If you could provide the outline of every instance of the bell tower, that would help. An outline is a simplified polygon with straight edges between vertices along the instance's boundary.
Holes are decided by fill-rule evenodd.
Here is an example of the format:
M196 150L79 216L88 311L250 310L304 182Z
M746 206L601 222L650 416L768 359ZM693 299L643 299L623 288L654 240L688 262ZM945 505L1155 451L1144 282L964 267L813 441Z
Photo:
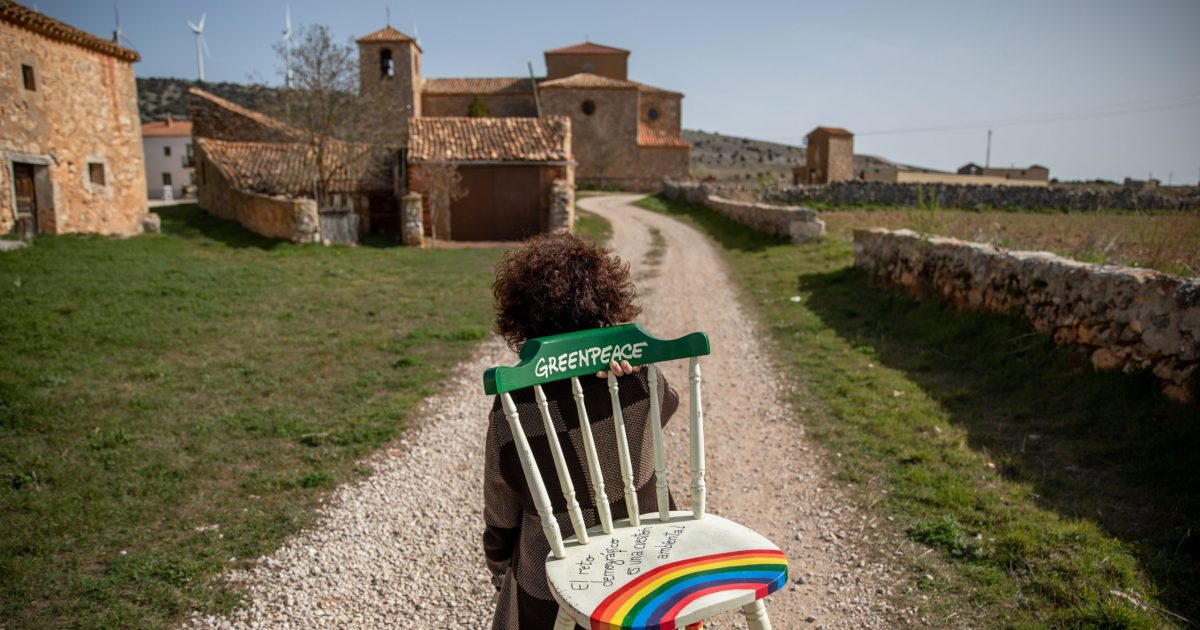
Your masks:
M381 29L356 40L359 50L360 80L360 94L377 114L380 133L401 143L407 139L410 118L421 115L421 88L420 61L421 49L415 40L388 25Z

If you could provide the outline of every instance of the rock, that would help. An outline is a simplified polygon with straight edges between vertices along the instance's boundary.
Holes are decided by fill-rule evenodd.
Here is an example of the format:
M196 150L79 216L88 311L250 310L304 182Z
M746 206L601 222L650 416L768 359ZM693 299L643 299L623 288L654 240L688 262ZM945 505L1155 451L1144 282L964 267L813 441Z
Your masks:
M28 247L28 243L24 241L4 240L0 240L0 252L13 251L19 250Z
M149 212L142 218L141 224L144 233L161 233L161 219L157 213Z
M1124 362L1110 350L1106 348L1101 348L1093 352L1091 357L1091 361L1095 369L1103 371L1115 369L1121 366Z

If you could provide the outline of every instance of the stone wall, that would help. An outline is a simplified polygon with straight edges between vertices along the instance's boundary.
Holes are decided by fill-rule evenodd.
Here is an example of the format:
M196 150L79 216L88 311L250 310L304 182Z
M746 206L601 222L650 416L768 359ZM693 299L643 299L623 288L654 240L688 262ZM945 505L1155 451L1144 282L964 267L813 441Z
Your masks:
M638 175L620 179L619 184L623 190L654 192L661 190L664 179L682 180L688 177L690 170L690 149L685 147L653 147L639 146L637 150L638 162Z
M245 108L197 88L190 88L188 96L188 107L194 138L209 138L219 140L257 142L288 142L295 140L295 132L279 121L263 114Z
M681 95L663 92L640 91L639 99L640 120L653 128L667 132L677 137L681 135ZM651 121L649 113L652 108L658 113L657 119Z
M566 179L555 179L551 186L547 225L549 232L573 231L575 217L574 186Z
M824 233L825 223L819 219L815 211L801 206L782 206L731 200L713 194L713 189L703 184L665 180L663 184L664 195L671 199L683 200L696 205L702 205L720 214L760 232L790 238L794 243L820 239Z
M638 93L635 87L624 89L578 89L556 88L542 89L540 93L544 114L566 116L571 119L572 151L577 163L575 173L577 183L596 185L622 185L623 181L643 176L638 168L637 126L638 122ZM582 103L590 100L596 107L591 115L583 112Z
M1093 364L1100 369L1149 369L1163 381L1163 393L1179 401L1196 403L1200 382L1200 278L1182 278L1148 270L1078 262L1043 252L1007 251L986 245L938 237L925 238L907 230L855 230L854 247L856 264L883 285L898 286L919 297L930 292L961 309L1023 314L1037 330L1052 335L1056 343L1079 345L1089 350Z
M537 117L537 108L533 93L521 94L481 94L477 96L487 105L490 117ZM460 117L467 116L471 104L476 95L466 94L433 94L425 93L421 95L422 105L422 115L426 117Z
M51 39L6 22L0 22L0 234L12 231L15 221L13 163L33 165L40 233L86 232L125 235L141 233L141 220L147 213L146 180L133 63L82 46ZM89 164L101 164L105 183L94 183L89 176ZM33 69L34 90L25 89L22 65Z
M767 200L781 203L818 202L856 206L876 204L914 206L920 205L922 196L926 202L934 198L940 207L971 208L981 207L1018 209L1033 208L1084 211L1103 209L1143 210L1158 209L1193 210L1200 209L1200 196L1174 197L1148 192L1139 193L1128 190L1081 190L1052 187L955 185L945 184L915 184L850 181L821 186L790 186L768 193Z
M206 166L203 150L197 147L197 169L203 179L198 189L200 207L215 216L237 222L249 230L267 237L287 239L297 243L321 242L317 202L311 199L291 198L284 196L273 196L244 192L232 187L218 169Z

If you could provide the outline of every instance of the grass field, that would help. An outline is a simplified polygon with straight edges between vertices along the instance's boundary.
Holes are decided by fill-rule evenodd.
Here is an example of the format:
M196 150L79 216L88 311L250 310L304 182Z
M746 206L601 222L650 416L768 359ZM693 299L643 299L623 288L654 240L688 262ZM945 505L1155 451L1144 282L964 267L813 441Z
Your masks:
M907 561L912 577L900 604L921 606L922 613L956 627L1158 628L1189 625L1179 617L1200 620L1200 494L1200 428L1194 412L1156 396L1152 375L1095 373L1083 354L1056 346L1021 321L995 315L957 312L873 287L852 265L852 249L840 230L820 244L794 245L756 233L702 208L648 197L641 205L695 223L718 243L773 345L776 364L798 385L793 403L812 434L832 452L837 475L875 515L891 517L904 535L928 547L931 555Z
M238 595L211 578L271 550L308 521L328 488L370 473L354 462L401 432L405 415L486 335L490 322L490 282L498 250L299 246L258 237L187 206L161 211L164 234L124 239L83 236L40 237L31 249L0 255L0 529L0 627L165 627L191 609L225 611L237 603Z
M606 243L611 239L612 233L612 226L607 220L591 212L581 209L576 210L577 215L574 227L574 231L578 236L589 239L597 243L602 244Z
M854 229L872 227L907 228L922 232L993 244L1004 248L1052 251L1061 255L1088 262L1106 262L1151 268L1184 275L1200 275L1200 212L1167 212L1144 214L1110 212L1072 213L1028 213L993 211L957 211L922 209L884 209L872 210L826 209L819 214L832 235L848 240Z

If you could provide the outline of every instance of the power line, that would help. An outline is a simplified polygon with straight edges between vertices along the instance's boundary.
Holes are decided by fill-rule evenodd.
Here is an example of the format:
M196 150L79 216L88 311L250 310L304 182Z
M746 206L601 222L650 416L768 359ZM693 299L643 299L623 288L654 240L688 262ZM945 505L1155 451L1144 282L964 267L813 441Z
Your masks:
M1200 105L1200 92L1146 100L1118 105L1100 106L1077 110L1017 116L995 120L930 126L856 132L856 135L880 135L985 129L990 128L1040 124L1116 116L1155 111L1192 107Z

